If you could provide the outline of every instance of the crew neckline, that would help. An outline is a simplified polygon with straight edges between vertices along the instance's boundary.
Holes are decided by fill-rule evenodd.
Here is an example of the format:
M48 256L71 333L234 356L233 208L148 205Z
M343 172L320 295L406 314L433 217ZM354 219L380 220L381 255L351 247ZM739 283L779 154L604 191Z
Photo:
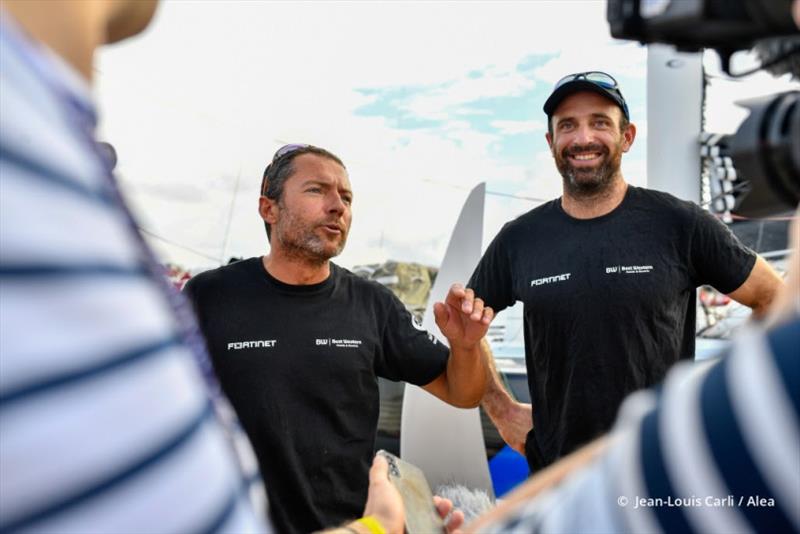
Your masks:
M324 291L331 287L338 270L338 266L331 262L329 276L323 281L313 284L290 284L282 281L273 276L263 265L263 257L258 256L252 259L255 267L257 268L265 282L279 290L288 293L310 295L319 293Z
M595 217L584 219L573 217L564 210L562 203L563 196L556 199L554 203L557 211L559 213L570 222L574 224L589 224L604 221L613 218L625 208L629 202L637 187L630 184L628 184L622 201L613 209L608 213Z

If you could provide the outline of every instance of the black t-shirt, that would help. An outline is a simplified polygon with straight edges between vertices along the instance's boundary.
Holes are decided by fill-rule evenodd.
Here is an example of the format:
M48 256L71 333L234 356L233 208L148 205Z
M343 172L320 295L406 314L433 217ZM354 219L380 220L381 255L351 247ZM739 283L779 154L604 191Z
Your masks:
M629 186L622 204L607 215L587 220L574 219L564 212L559 199L544 204L505 225L487 249L468 285L497 312L519 301L523 301L525 351L530 393L534 412L534 428L528 436L526 450L531 469L540 469L610 429L622 399L632 391L659 383L673 362L694 356L696 288L706 283L727 294L743 284L755 263L755 254L739 243L726 226L695 205L667 194Z
M332 264L330 277L319 285L295 286L282 283L265 272L260 258L253 258L198 275L187 284L186 291L193 300L222 387L236 411L254 447L267 488L271 516L279 532L308 532L361 516L366 501L369 469L374 449L379 403L376 375L424 386L444 372L449 351L425 331L417 328L401 302L388 289Z

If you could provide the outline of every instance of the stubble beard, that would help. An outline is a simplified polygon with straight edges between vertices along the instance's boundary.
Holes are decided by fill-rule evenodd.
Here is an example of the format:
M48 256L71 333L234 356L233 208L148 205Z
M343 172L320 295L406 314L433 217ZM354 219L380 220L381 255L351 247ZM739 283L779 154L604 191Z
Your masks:
M566 147L560 154L553 152L557 168L562 177L565 192L574 198L588 198L603 195L610 187L620 170L622 151L620 142L614 149L613 154L606 145L596 144ZM573 153L591 152L601 152L602 163L595 167L579 168L572 165L567 157Z
M290 210L284 208L282 216L275 226L276 236L285 254L290 257L312 265L321 265L342 252L346 243L347 233L343 233L337 245L333 248L315 232L319 224L306 221L297 216Z

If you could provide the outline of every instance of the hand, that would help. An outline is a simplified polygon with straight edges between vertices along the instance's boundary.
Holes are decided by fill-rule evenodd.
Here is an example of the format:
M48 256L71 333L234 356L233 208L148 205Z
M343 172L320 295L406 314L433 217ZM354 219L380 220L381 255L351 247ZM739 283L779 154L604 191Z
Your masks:
M445 526L448 534L461 534L460 528L464 522L464 515L462 511L454 508L452 502L448 499L437 496L433 497L435 507L439 515L445 522ZM452 514L448 517L452 510Z
M402 498L398 491L390 482L388 476L388 463L382 456L376 455L369 473L369 483L368 496L363 516L373 516L384 528L388 534L404 534L405 514Z
M494 420L493 421L500 435L509 446L524 456L526 455L525 448L528 432L533 428L532 411L532 405L517 402L513 402L502 419Z
M472 289L466 288L459 284L454 284L449 290L444 303L440 302L435 303L433 308L436 324L450 343L451 348L456 344L468 349L475 347L486 334L494 313L491 307L485 307L482 299L476 298Z

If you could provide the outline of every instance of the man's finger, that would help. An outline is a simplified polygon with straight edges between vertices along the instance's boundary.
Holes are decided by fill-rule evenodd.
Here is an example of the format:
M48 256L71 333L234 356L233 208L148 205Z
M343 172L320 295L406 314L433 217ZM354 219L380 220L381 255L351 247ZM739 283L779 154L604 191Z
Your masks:
M449 514L453 507L452 503L449 499L443 498L437 495L433 495L434 502L438 515L443 519Z
M482 299L476 298L473 303L473 309L470 318L473 321L481 321L483 316L484 307L484 303Z
M449 313L446 305L440 302L435 302L433 309L435 321L437 325L441 329L442 327L447 325L449 318Z
M385 458L378 453L373 460L372 467L370 468L369 475L370 484L372 484L388 480L388 464Z
M466 314L471 314L473 310L474 302L474 292L471 288L464 289L464 298L462 299L461 308L462 312Z
M464 513L460 510L456 509L450 516L449 520L447 521L446 528L448 534L458 534L459 530L458 529L464 524L465 518Z
M485 307L483 313L482 322L487 325L490 324L494 316L494 312L492 308L490 307Z
M459 283L454 283L449 290L448 295L461 300L464 296L464 292L465 290L463 285Z

